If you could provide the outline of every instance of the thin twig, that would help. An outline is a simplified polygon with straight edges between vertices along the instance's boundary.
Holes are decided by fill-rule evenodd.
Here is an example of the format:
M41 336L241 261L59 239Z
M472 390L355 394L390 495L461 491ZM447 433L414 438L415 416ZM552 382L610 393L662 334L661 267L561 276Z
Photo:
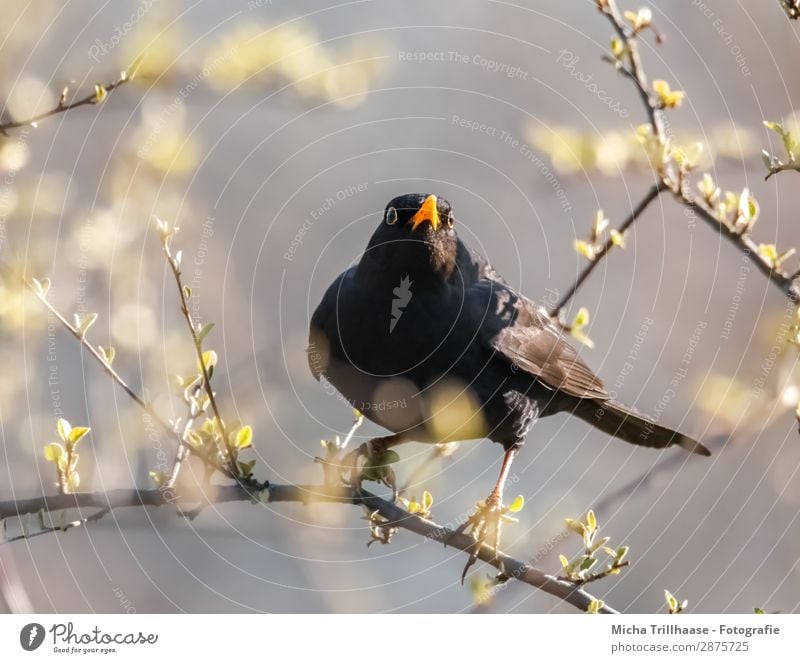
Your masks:
M616 0L598 0L598 7L611 23L620 39L624 42L627 50L626 55L630 69L620 68L629 78L633 80L648 114L649 120L656 136L663 142L664 138L664 125L662 111L654 101L649 88L648 80L641 62L638 46L638 40L639 34L634 32L626 23L616 4Z
M183 463L187 457L191 446L189 443L189 434L195 421L200 415L200 411L190 403L187 405L188 409L186 421L180 434L180 437L183 442L176 450L175 459L172 466L169 477L165 484L164 488L173 488L176 482Z
M759 246L752 238L749 232L741 233L720 221L710 212L696 201L689 198L684 191L672 191L680 204L696 214L714 230L718 232L735 246L754 263L758 270L786 296L793 303L800 303L800 284L797 279L800 273L788 274L770 263L759 251Z
M765 181L769 180L773 176L779 173L786 171L795 171L800 173L800 163L790 162L792 163L782 163L776 166L772 166L765 177Z
M353 423L345 438L341 443L340 450L344 450L349 444L356 432L360 427L363 423L365 419L364 415L356 410L356 412Z
M35 127L38 122L58 114L64 113L79 107L90 105L98 105L103 102L108 95L118 88L132 80L133 76L123 72L120 78L104 86L99 86L104 90L99 97L97 90L91 94L81 99L67 103L66 98L69 90L67 85L62 92L57 105L52 109L25 120L11 121L0 124L0 134L7 135L10 130L28 126Z
M212 386L209 370L204 361L202 343L191 316L185 291L181 276L180 261L170 253L169 236L162 240L163 248L175 280L180 300L180 310L185 320L190 333L200 367L204 388L207 394L222 437L224 446L228 456L229 470L234 477L238 478L240 474L236 461L236 454L229 439L226 428L220 413Z
M261 502L341 503L365 506L371 512L377 511L390 525L412 532L429 540L466 552L474 550L475 542L472 537L458 533L432 521L410 513L395 504L363 490L358 493L349 487L274 485L261 491L250 490L240 485L215 487L215 494L209 496L209 502L217 504L240 501ZM173 502L166 500L162 490L116 490L105 493L79 493L40 497L21 500L0 502L0 519L44 511L49 512L73 508L92 507L109 510L126 507L157 506ZM504 576L530 585L556 597L583 611L587 610L594 597L573 583L557 578L521 561L483 545L478 552L478 558L504 572ZM600 612L614 615L617 611L605 605Z
M551 317L556 318L576 293L581 286L615 244L610 236L600 250L596 253L595 257L582 271L574 282L549 313ZM645 196L619 226L618 232L623 235L647 208L654 199L668 188L663 182L652 186Z
M66 523L62 526L54 526L46 527L38 531L30 533L25 533L0 541L0 545L3 545L40 536L58 532L63 532L83 526L89 523L98 521L110 512L111 507L105 507L100 509L90 516Z

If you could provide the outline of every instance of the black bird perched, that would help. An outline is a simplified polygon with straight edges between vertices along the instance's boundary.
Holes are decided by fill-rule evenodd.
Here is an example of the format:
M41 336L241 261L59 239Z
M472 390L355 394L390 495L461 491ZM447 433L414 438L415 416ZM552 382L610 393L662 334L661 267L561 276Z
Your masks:
M493 530L497 547L503 487L512 462L537 418L565 411L610 435L639 446L663 448L675 445L705 456L711 453L692 438L659 425L612 401L601 381L581 359L543 309L512 289L488 264L457 237L451 204L435 195L413 193L396 197L389 204L359 263L339 276L330 286L313 315L310 327L309 365L316 379L323 377L368 418L393 432L370 443L372 453L408 441L431 443L486 438L502 444L506 455L495 487L469 524L480 543Z

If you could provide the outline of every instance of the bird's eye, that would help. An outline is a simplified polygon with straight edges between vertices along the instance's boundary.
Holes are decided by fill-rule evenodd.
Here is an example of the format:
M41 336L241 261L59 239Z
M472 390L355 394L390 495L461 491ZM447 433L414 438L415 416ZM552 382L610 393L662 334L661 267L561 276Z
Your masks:
M393 207L389 207L386 214L386 223L389 225L393 225L397 222L398 216L396 209Z
M454 218L452 210L448 212L447 221L447 227L451 229L453 228L454 224Z

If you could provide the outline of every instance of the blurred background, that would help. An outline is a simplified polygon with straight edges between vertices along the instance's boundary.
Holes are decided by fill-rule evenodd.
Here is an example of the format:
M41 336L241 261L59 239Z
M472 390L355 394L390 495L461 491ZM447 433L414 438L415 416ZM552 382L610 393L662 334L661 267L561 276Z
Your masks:
M194 359L158 240L155 215L181 227L173 248L181 249L194 317L217 324L206 343L220 354L215 380L223 414L253 425L256 477L281 483L318 482L319 439L347 433L353 414L339 397L312 380L305 358L308 319L331 279L358 259L389 198L408 191L433 191L453 203L460 234L529 297L552 303L586 263L572 243L587 237L598 208L617 226L653 182L633 133L646 118L634 88L603 61L612 30L590 1L523 3L360 0L336 4L298 0L105 1L5 0L0 43L0 86L4 120L22 120L54 106L65 84L77 95L113 80L142 52L141 77L103 101L13 132L0 141L0 255L32 275L53 280L49 298L70 320L74 312L100 315L88 334L94 344L116 347L115 368L166 417L182 416L172 377L194 371ZM571 302L567 319L585 306L595 347L581 353L621 401L699 438L729 440L711 460L630 447L563 416L538 422L514 468L508 495L524 494L526 507L503 535L508 552L557 574L559 553L576 555L580 539L560 536L564 517L578 517L658 464L669 463L653 480L597 511L603 533L630 547L631 567L591 588L618 610L663 612L665 587L697 612L798 611L800 590L800 441L794 412L800 393L796 346L786 343L795 308L715 232L664 196L655 202ZM241 503L207 508L190 523L167 508L121 510L88 527L0 546L0 610L58 612L351 612L572 611L526 585L482 592L489 567L475 566L464 588L458 583L465 556L401 531L388 546L371 545L364 515L352 506ZM798 29L775 3L665 0L653 8L655 25L668 39L658 48L649 34L641 47L648 74L688 93L682 108L668 113L669 133L681 144L704 143L701 173L708 171L725 191L748 187L761 206L754 236L783 250L800 243L796 173L765 180L760 149L781 150L761 122L791 117L800 100ZM7 282L0 293L0 500L55 493L53 466L42 457L60 416L93 430L81 444L81 490L153 486L148 475L174 453L171 440L156 433L131 402L35 302ZM502 456L497 444L463 444L416 475L410 495L432 492L436 521L455 523L489 492ZM427 457L430 449L409 444L396 468L403 482ZM368 423L357 432L356 444L380 431ZM8 537L20 533L21 522L8 520Z

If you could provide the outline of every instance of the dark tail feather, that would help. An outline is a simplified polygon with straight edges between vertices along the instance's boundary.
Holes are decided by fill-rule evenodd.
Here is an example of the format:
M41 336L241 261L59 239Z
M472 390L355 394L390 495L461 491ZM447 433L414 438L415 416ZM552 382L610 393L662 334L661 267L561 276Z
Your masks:
M675 444L691 452L705 456L711 456L710 450L692 438L662 426L631 411L619 404L609 401L583 400L573 413L593 426L614 437L636 445L654 448L665 448Z

